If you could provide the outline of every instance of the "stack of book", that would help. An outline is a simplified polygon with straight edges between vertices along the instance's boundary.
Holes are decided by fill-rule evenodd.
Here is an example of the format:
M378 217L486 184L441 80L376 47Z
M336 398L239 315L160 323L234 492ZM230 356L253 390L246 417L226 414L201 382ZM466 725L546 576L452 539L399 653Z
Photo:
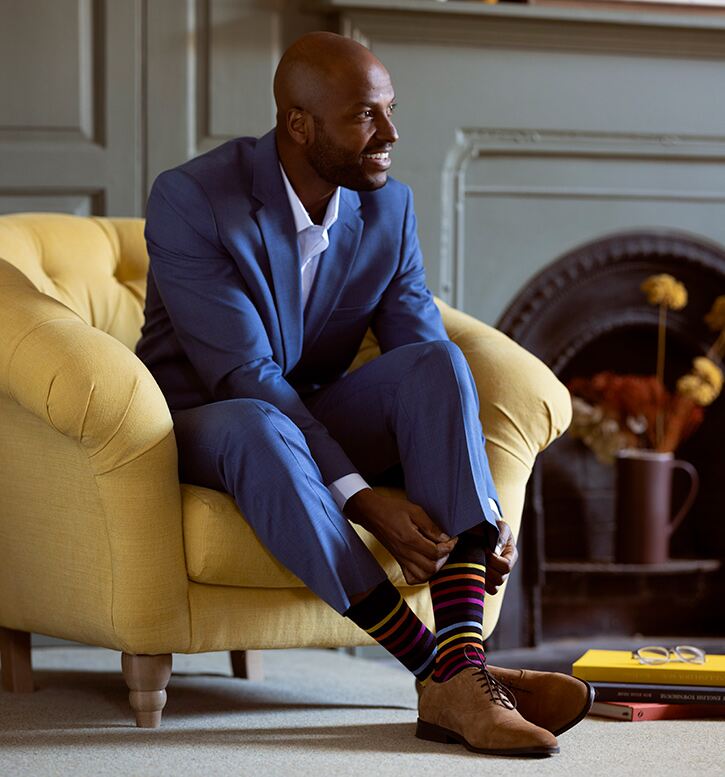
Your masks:
M708 654L702 664L675 661L659 664L642 664L630 651L608 650L589 650L573 664L572 675L588 682L595 688L596 698L590 714L631 721L707 717L725 717L725 655Z

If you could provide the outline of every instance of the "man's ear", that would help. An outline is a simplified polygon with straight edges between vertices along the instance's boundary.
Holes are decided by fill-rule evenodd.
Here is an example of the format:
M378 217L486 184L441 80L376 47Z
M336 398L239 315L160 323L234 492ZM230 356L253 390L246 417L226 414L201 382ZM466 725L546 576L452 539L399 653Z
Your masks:
M294 142L303 146L307 145L313 141L314 137L314 122L312 116L306 110L299 108L292 108L287 111L286 119L287 121L287 130L289 135Z

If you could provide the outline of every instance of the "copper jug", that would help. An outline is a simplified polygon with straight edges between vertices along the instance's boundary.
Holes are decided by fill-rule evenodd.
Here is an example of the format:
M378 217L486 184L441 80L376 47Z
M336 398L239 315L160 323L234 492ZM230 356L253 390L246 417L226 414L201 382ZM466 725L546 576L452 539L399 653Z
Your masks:
M661 563L669 560L669 548L671 535L685 517L693 504L699 488L699 478L696 470L690 463L675 459L673 453L638 449L626 449L619 452L616 459L616 479L617 561L623 563ZM676 514L672 516L672 488L673 472L677 469L684 471L690 479L689 492Z

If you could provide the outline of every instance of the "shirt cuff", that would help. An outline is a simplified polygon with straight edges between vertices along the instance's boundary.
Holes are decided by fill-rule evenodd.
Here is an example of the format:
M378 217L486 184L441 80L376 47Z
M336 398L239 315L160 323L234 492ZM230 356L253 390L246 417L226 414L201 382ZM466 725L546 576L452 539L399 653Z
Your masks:
M370 487L364 479L357 473L352 473L338 479L329 485L329 489L334 499L341 511L348 499L361 490Z

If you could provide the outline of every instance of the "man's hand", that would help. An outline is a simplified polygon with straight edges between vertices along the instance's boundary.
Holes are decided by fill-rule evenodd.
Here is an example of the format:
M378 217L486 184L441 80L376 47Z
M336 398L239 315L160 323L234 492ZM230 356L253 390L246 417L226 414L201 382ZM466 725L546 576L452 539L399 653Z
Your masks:
M499 539L495 551L486 551L486 593L492 595L497 593L501 585L505 582L518 559L518 552L512 532L508 524L502 520L498 520L497 524L500 531Z
M351 521L360 525L374 535L400 564L406 581L410 584L418 584L426 581L444 565L457 540L446 535L418 505L403 499L384 496L369 489L363 489L352 496L345 504L344 513Z

